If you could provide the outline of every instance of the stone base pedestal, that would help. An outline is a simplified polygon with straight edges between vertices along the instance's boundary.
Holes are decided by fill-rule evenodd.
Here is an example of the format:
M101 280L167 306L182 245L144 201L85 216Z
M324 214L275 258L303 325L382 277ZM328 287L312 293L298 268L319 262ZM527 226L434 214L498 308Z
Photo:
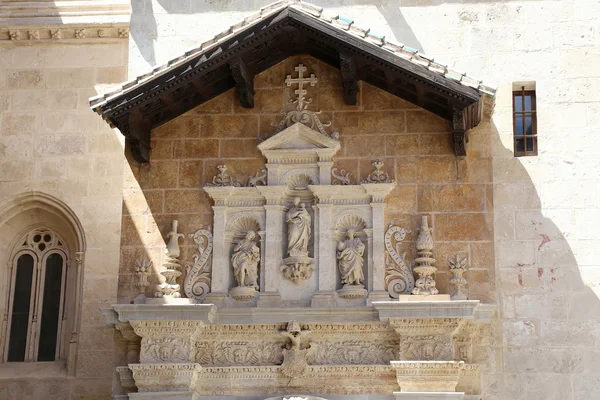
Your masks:
M157 298L145 298L145 304L166 304L183 305L196 304L196 300L187 298L175 298L167 296Z
M283 302L281 296L278 292L260 292L257 304L258 307L272 308L283 307Z
M397 400L466 400L463 392L422 392L418 393L400 392L393 392L393 394Z
M247 286L237 286L239 287L232 288L229 293L232 298L239 301L248 301L253 300L257 297L258 293L255 288Z
M187 391L182 392L157 392L135 393L129 393L129 400L199 400L200 398L199 394L195 392Z
M367 305L371 305L374 302L386 301L390 301L391 299L390 294L386 291L373 291L368 294L367 301Z
M203 304L213 304L218 307L224 307L227 302L228 298L226 293L215 293L209 292L203 302Z
M391 361L391 365L396 371L397 381L400 387L400 392L420 393L425 392L455 392L461 372L465 367L464 362L448 361Z
M400 302L429 301L451 301L451 296L447 294L438 294L436 295L400 295L398 299Z
M366 298L367 292L363 285L344 285L341 289L337 291L339 297L344 298L351 299Z
M335 292L316 291L313 295L311 302L311 307L318 308L324 308L335 307L336 305Z

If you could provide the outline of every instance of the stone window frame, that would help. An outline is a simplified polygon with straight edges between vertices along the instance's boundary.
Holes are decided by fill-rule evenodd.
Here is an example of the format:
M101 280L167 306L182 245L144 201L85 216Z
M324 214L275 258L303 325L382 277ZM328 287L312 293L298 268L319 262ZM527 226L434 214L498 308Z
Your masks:
M44 304L44 297L46 272L48 258L54 254L59 254L62 259L61 282L61 289L59 302L56 346L54 359L46 361L53 362L65 358L67 341L65 334L66 330L68 305L67 293L73 284L66 279L72 276L71 267L73 257L69 256L69 251L60 235L48 228L36 228L30 230L22 236L13 250L9 264L9 284L7 292L5 310L7 310L7 317L3 326L2 361L6 363L23 362L39 362L39 349L42 326L42 312ZM10 342L14 305L15 287L19 259L25 255L30 255L34 261L30 290L30 298L26 345L23 361L9 361ZM47 241L43 240L47 236L51 238ZM40 240L35 240L36 236L40 236Z
M0 295L5 297L0 301L0 306L4 306L2 313L7 316L7 301L10 291L8 290L11 280L8 272L13 262L12 258L16 253L15 249L23 243L18 241L27 233L34 229L48 228L55 232L59 232L67 251L70 273L67 277L65 310L66 322L61 337L61 348L60 357L54 362L45 361L33 362L4 362L4 345L7 337L6 318L0 324L0 372L4 378L20 378L24 376L53 377L58 378L67 376L72 377L76 375L76 370L82 319L83 297L83 282L87 248L85 231L76 213L63 201L52 195L38 191L19 193L0 202L0 248L0 265L4 265L4 269L0 271Z
M514 150L514 157L531 156L538 156L537 111L537 105L535 88L530 89L523 85L517 91L513 87L512 98L513 130ZM522 123L523 128L522 135L517 135L517 117L520 116L524 119ZM532 125L532 132L528 135L526 128L526 117L531 117ZM525 97L530 95L531 101L531 105L530 110L525 110ZM521 97L521 109L517 111L516 103L516 99ZM522 140L523 150L518 149L519 140ZM531 141L531 150L528 150L527 143Z

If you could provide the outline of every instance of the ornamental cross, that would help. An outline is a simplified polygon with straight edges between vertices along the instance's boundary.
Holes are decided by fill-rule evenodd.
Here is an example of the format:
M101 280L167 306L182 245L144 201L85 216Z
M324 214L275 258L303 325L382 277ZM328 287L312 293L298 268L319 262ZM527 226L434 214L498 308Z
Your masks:
M288 87L294 84L298 84L298 89L294 93L298 96L297 100L293 100L293 102L298 104L298 110L301 111L305 109L305 103L308 104L313 100L311 99L305 100L305 96L307 92L304 88L304 83L310 83L310 86L315 86L317 79L314 74L310 74L310 78L306 78L302 75L307 71L307 67L300 63L295 69L298 73L298 78L292 78L291 75L287 75L285 82Z

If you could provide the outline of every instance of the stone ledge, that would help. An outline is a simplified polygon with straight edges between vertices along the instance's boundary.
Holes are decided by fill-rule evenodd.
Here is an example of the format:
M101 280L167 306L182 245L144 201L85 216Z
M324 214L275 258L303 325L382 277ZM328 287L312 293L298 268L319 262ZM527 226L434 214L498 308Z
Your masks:
M112 26L129 26L131 8L129 0L83 0L77 1L36 2L32 1L12 1L0 3L0 26L25 28L76 25L82 28L86 26L97 27L101 25Z
M462 300L460 301L437 301L433 302L421 301L409 302L387 301L373 302L373 306L356 307L306 308L270 308L266 307L250 308L219 308L213 304L117 304L101 310L105 318L105 323L110 326L115 325L118 321L125 322L132 320L195 320L210 323L226 324L233 323L285 323L291 320L307 323L314 322L341 322L345 323L387 321L391 318L461 318L486 321L491 319L496 309L495 304L483 304L475 300Z
M118 321L125 322L133 320L190 320L201 321L207 323L212 323L215 319L217 311L216 305L208 304L178 305L177 304L120 304L112 306L114 311L118 314ZM114 314L109 312L110 309L102 309L105 316L106 323L110 325L114 318Z
M415 301L405 302L393 301L373 302L373 307L379 314L380 321L386 321L390 318L461 318L485 320L490 320L495 309L495 305L482 304L477 300L451 300L449 301Z

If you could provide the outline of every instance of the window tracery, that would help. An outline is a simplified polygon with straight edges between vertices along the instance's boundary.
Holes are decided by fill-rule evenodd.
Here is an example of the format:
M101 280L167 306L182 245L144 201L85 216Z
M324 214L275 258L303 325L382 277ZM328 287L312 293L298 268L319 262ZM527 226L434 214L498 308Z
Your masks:
M63 341L66 319L65 299L67 282L68 251L62 238L54 232L45 228L38 228L32 230L23 236L12 253L9 271L9 282L7 316L3 347L4 351L3 362L23 362L54 361L63 357L65 351Z

